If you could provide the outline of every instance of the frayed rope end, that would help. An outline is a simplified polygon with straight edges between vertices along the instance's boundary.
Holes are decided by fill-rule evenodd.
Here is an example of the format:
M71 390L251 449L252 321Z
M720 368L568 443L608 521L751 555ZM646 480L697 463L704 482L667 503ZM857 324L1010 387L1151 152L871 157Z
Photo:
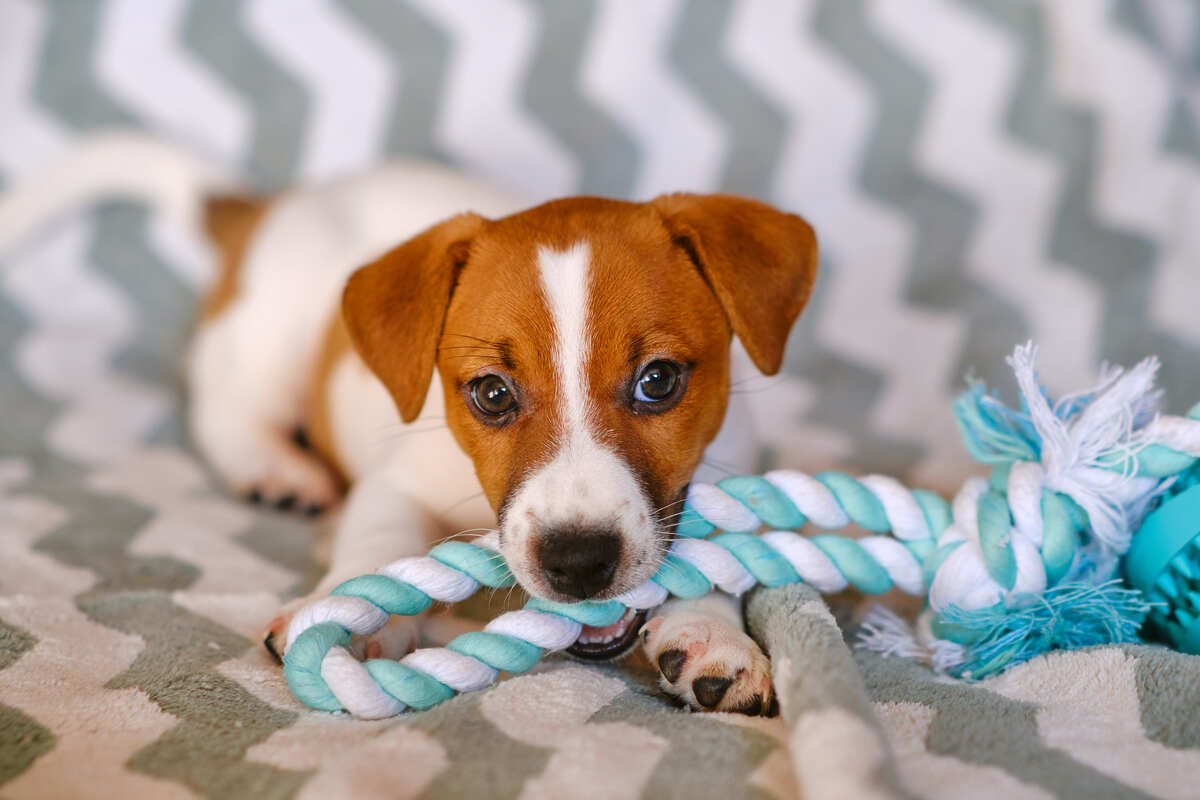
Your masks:
M1073 583L1056 586L1041 595L1012 598L1008 607L1002 605L968 611L952 606L939 613L933 622L934 634L964 645L963 661L948 668L946 672L953 677L977 680L994 675L1009 667L1055 649L1074 649L1096 645L1139 642L1138 633L1151 607L1140 592L1123 587L1120 581L1114 580L1098 585Z
M1151 607L1139 591L1126 588L1116 579L1099 585L1076 583L1058 585L1039 596L1030 595L1010 600L1018 604L966 611L954 605L933 617L924 644L909 623L887 608L876 606L865 616L855 646L890 656L900 656L931 664L938 673L969 680L980 680L1052 650L1139 641L1138 634Z
M927 661L929 656L928 649L919 643L909 623L893 611L881 605L876 605L871 608L863 619L855 643L856 647L891 656L897 656Z

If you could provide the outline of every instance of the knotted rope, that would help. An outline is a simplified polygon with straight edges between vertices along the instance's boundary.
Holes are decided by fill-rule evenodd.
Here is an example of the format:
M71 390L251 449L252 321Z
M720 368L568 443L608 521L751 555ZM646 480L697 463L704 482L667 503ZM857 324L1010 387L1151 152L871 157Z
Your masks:
M342 584L331 595L301 609L290 622L284 674L295 696L310 706L370 719L395 715L407 708L426 709L460 692L480 690L495 682L500 671L519 674L533 667L545 653L568 648L584 627L616 624L628 610L654 609L670 596L694 599L716 589L738 596L759 583L770 587L803 581L828 594L851 586L870 595L897 588L911 595L928 595L936 637L954 645L941 667L967 663L972 646L980 672L1013 662L1015 634L1004 617L1058 586L1054 602L1080 612L1088 634L1109 641L1132 637L1145 610L1139 599L1092 593L1105 587L1133 529L1173 475L1192 468L1200 455L1200 405L1187 418L1153 416L1155 361L1143 362L1128 373L1108 371L1094 391L1068 398L1052 410L1033 378L1033 348L1027 345L1010 358L1031 413L1013 413L977 388L959 401L956 412L969 447L978 460L997 465L989 479L968 479L950 505L934 493L909 489L888 476L853 477L836 471L812 475L784 470L691 486L670 550L657 574L640 586L609 601L565 604L532 598L523 609L502 614L478 632L464 633L442 648L420 648L401 659L358 660L347 650L351 635L380 631L392 614L415 615L437 602L456 603L483 587L504 588L514 584L494 536L439 544L427 556L403 559ZM854 539L832 533L806 537L791 531L810 523L832 531L854 524L876 535ZM1058 646L1050 638L1031 647Z
M495 682L500 671L519 673L530 669L548 652L566 649L578 639L584 625L600 627L616 623L628 611L656 608L670 596L695 599L716 589L738 596L756 585L777 586L804 581L826 593L852 586L872 595L898 588L910 594L923 595L922 558L934 536L919 508L923 502L938 525L950 519L945 502L928 493L909 493L893 481L889 488L908 494L898 505L911 524L911 508L917 508L924 530L914 544L880 535L856 540L834 535L806 538L792 531L774 530L757 537L741 531L675 541L657 574L640 586L609 601L563 604L532 597L523 609L499 615L480 631L462 634L442 648L421 648L398 660L385 659L357 660L348 649L351 634L369 635L381 629L392 614L411 616L422 612L434 602L459 603L483 587L506 588L515 582L499 553L495 533L469 542L453 541L436 546L427 556L401 559L371 574L348 580L326 597L298 610L288 628L283 672L294 694L305 704L324 710L345 710L362 719L397 715L407 707L426 709L460 692L479 690ZM851 476L832 473L821 476L859 494L869 491ZM822 517L829 527L845 527L849 518L844 510L841 517ZM697 483L688 498L697 492L718 496L720 488ZM794 483L818 480L798 473L778 473ZM692 507L694 524L708 521Z

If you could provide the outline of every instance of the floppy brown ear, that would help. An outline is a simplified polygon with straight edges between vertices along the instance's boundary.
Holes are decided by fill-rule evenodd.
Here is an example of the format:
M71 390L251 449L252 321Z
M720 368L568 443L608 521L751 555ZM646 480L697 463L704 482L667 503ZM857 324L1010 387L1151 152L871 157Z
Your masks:
M810 296L817 272L818 250L814 231L802 217L782 212L762 202L731 195L671 194L653 200L676 244L684 248L714 291L729 320L732 329L760 371L772 375L781 367L784 349L791 327Z
M389 391L404 421L411 422L418 416L427 393L435 362L437 348L454 284L468 257L471 240L484 224L484 218L474 214L462 214L430 228L356 271L349 280L343 293L342 314L356 350Z

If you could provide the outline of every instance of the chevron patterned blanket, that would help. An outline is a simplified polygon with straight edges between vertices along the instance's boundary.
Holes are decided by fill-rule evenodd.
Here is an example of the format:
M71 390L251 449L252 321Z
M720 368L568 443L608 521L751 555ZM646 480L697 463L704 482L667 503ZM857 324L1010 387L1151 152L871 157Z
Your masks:
M1186 0L672 0L665 2L514 0L99 0L87 3L0 0L0 797L714 797L1195 797L1200 766L1200 659L1149 646L1084 650L1036 659L982 684L954 683L910 662L850 650L824 604L803 587L754 593L746 607L751 630L771 649L783 714L774 720L684 713L665 704L645 672L550 658L531 673L411 716L370 723L309 711L294 701L256 635L281 602L313 585L313 525L243 505L220 491L187 442L178 358L212 263L168 197L80 191L47 224L32 227L47 171L67 165L90 134L117 126L149 131L266 190L359 167L395 152L440 158L514 185L534 198L581 192L639 197L679 188L744 192L806 214L821 234L826 267L779 378L739 387L773 424L762 433L763 467L887 472L926 488L953 490L969 468L947 408L968 366L1001 385L1011 344L1036 338L1052 390L1090 383L1103 356L1125 364L1157 352L1170 399L1200 398L1200 103L1200 8ZM131 185L156 166L116 159L87 174Z

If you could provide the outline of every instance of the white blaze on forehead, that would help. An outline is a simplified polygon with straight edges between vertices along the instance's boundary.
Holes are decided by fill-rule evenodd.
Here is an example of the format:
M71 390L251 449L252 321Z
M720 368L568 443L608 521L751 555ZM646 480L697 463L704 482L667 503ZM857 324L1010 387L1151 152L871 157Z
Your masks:
M568 446L576 437L587 436L587 390L586 363L591 344L587 329L587 313L590 271L590 247L585 243L578 243L568 250L560 252L541 247L538 252L538 263L543 290L556 334L552 358L561 378L563 446Z
M618 452L598 439L597 420L590 411L591 392L587 378L587 365L593 344L588 325L590 274L590 248L583 242L563 251L540 249L537 256L544 298L553 323L552 365L558 384L559 407L541 412L557 414L559 435L552 443L548 461L537 466L517 489L505 513L502 549L516 577L528 589L545 591L535 555L537 538L563 528L589 528L611 530L622 538L622 554L613 589L618 593L647 579L657 567L657 549L651 507L635 474Z

